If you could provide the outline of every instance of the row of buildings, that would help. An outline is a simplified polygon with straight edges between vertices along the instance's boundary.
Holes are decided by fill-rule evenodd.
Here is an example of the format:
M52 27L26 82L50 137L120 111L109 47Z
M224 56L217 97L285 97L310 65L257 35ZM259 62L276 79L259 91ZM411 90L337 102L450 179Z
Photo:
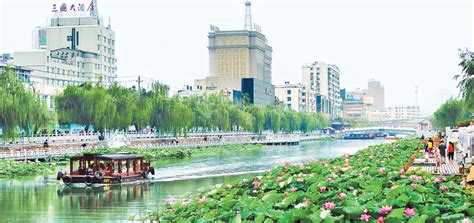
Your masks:
M318 61L302 66L301 75L301 83L295 84L287 82L282 85L272 85L272 48L258 25L252 24L250 8L252 3L248 0L245 3L246 11L244 28L240 30L232 30L222 31L216 26L211 25L211 30L208 34L209 72L208 77L194 80L194 84L185 86L176 93L183 97L216 93L220 93L235 101L248 100L249 103L265 106L272 104L278 104L300 112L321 112L332 118L383 120L389 118L396 119L410 117L417 117L413 114L419 111L419 107L384 107L384 87L377 81L369 81L367 90L346 91L340 88L340 69L336 65ZM107 26L99 16L96 0L92 0L88 6L83 5L73 12L66 11L74 7L63 4L58 11L54 4L52 10L55 14L46 27L38 27L33 30L33 50L0 55L0 72L7 66L13 67L16 75L52 109L54 108L53 97L63 91L66 86L100 82L107 84L115 82L117 77L117 62L115 51L115 32L111 29L110 19Z
M0 70L4 70L6 66L12 67L17 76L23 80L27 87L34 91L52 110L54 106L53 97L63 91L66 86L71 85L77 86L86 83L95 83L99 82L108 83L114 82L117 76L117 60L115 54L115 33L111 28L110 21L106 26L99 16L96 0L92 0L89 5L81 4L73 9L77 15L73 16L67 10L73 8L65 3L59 7L53 6L52 10L55 14L47 26L34 28L32 35L32 50L9 53L4 53L0 58Z

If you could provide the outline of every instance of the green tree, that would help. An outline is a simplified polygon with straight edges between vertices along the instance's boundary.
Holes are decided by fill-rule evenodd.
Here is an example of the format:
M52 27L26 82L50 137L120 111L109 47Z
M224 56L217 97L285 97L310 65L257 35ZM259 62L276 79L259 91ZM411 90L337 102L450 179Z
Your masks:
M462 74L456 75L453 77L457 80L459 79L458 87L459 87L462 95L466 104L467 108L474 109L474 53L466 49L466 50L460 52L459 54L461 61L459 64L460 67L462 67Z
M3 130L3 137L6 139L13 139L23 129L26 134L34 132L46 127L52 120L52 116L48 111L45 105L41 101L37 100L34 94L26 89L23 82L14 75L11 68L7 67L0 75L0 125Z
M456 126L456 122L467 119L469 119L469 113L463 101L451 98L443 104L440 107L434 114L433 124L439 129L444 129L445 127L452 126Z
M89 82L81 86L68 86L64 91L64 92L56 97L56 109L61 123L73 123L86 125L85 130L88 131L90 126L93 124L96 130L103 130L109 126L113 119L116 112L115 108L113 105L113 99L104 87L100 85L94 87Z

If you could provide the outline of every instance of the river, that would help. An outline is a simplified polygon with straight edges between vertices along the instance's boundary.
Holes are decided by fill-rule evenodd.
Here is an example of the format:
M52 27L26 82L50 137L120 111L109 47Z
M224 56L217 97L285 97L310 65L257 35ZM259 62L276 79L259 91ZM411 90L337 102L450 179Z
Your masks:
M0 178L0 222L88 222L127 221L128 217L132 215L142 214L146 210L153 210L167 199L179 197L186 193L191 193L211 185L233 181L246 175L258 174L284 162L298 163L309 160L341 156L347 153L351 154L370 145L388 142L376 140L338 140L336 141L321 141L301 143L297 146L267 146L259 150L255 150L224 153L202 156L197 156L180 160L164 161L153 161L152 165L159 166L153 179L146 183L131 185L113 186L94 188L69 188L56 181L54 174L20 179L14 179Z

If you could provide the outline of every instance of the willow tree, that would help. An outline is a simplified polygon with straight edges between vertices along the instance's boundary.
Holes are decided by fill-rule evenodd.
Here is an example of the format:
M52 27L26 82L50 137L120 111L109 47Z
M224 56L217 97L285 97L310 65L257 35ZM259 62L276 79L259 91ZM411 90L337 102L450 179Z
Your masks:
M68 86L64 91L64 92L56 97L56 109L59 117L59 121L65 123L73 123L85 125L85 129L87 132L92 124L96 130L103 130L111 126L111 123L116 112L112 98L105 88L102 85L92 86L89 82L81 86Z
M474 53L466 49L466 50L460 52L459 54L461 61L459 65L462 69L462 74L455 75L455 79L460 81L458 84L465 103L469 109L474 110Z
M42 102L37 100L34 94L26 89L23 82L14 75L12 69L7 67L0 75L0 125L3 129L3 137L7 139L13 139L22 129L27 133L31 133L34 129L39 130L51 122L51 116Z

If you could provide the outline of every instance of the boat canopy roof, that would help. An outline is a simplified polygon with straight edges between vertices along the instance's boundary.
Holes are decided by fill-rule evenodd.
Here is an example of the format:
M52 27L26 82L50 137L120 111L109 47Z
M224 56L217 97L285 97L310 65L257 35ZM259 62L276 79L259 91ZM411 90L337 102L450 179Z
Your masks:
M85 153L85 154L81 156L77 156L71 157L71 160L76 160L84 158L89 159L94 159L94 158L102 160L128 160L139 159L143 159L143 156L139 155L132 154L128 153L124 153L104 154L99 154L89 153Z

